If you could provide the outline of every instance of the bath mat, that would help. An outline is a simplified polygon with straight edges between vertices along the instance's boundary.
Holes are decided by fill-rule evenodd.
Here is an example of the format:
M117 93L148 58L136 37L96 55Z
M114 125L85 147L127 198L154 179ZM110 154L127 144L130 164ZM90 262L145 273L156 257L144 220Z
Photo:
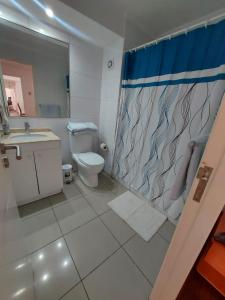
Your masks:
M127 191L113 200L108 203L108 204L116 214L120 216L130 227L146 241L149 241L153 235L157 232L164 222L166 221L167 217L155 209L150 206L149 203L139 198L131 192Z

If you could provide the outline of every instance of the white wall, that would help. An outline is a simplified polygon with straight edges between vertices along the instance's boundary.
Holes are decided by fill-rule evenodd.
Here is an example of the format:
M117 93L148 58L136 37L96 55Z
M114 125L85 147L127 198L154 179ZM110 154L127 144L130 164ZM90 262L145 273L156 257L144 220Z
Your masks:
M100 105L101 91L102 69L103 49L85 42L73 39L70 44L70 75L71 107L71 119L78 121L89 121L94 122L98 127L99 123L99 115Z
M105 153L101 153L105 159L105 171L110 174L112 169L113 158L115 143L115 133L117 117L117 114L119 99L120 86L121 70L123 54L123 38L117 40L119 41L111 47L105 47L103 51L102 81L101 95L100 116L100 141L104 142L108 145L109 151ZM107 61L113 58L114 64L113 68L109 70L107 67Z

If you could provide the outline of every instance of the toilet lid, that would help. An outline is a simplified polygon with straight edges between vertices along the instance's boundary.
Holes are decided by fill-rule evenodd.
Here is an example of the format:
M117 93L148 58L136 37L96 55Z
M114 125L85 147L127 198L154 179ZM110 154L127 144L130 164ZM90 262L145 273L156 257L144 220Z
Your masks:
M86 152L88 153L80 153L79 156L78 155L80 161L86 165L91 166L95 166L99 165L104 164L104 159L99 155L95 153L91 152Z

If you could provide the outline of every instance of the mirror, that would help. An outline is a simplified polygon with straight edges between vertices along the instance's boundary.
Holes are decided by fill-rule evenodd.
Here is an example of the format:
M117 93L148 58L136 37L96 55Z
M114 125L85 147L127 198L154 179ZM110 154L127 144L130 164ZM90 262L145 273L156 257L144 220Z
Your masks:
M49 118L53 117L58 118L64 118L69 117L69 93L69 45L65 43L46 36L12 23L6 21L0 24L0 65L2 72L2 80L6 97L5 98L7 110L10 117L42 117Z

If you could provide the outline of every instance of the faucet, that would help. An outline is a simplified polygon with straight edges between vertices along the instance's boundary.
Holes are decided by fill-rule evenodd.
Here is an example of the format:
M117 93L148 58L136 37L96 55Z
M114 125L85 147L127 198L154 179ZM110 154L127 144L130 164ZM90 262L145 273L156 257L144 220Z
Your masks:
M0 153L2 154L6 154L6 150L8 150L15 149L16 151L16 158L17 160L21 160L22 158L21 151L19 145L5 145L1 143L0 144Z
M24 122L25 131L28 135L30 132L30 126L29 122Z

